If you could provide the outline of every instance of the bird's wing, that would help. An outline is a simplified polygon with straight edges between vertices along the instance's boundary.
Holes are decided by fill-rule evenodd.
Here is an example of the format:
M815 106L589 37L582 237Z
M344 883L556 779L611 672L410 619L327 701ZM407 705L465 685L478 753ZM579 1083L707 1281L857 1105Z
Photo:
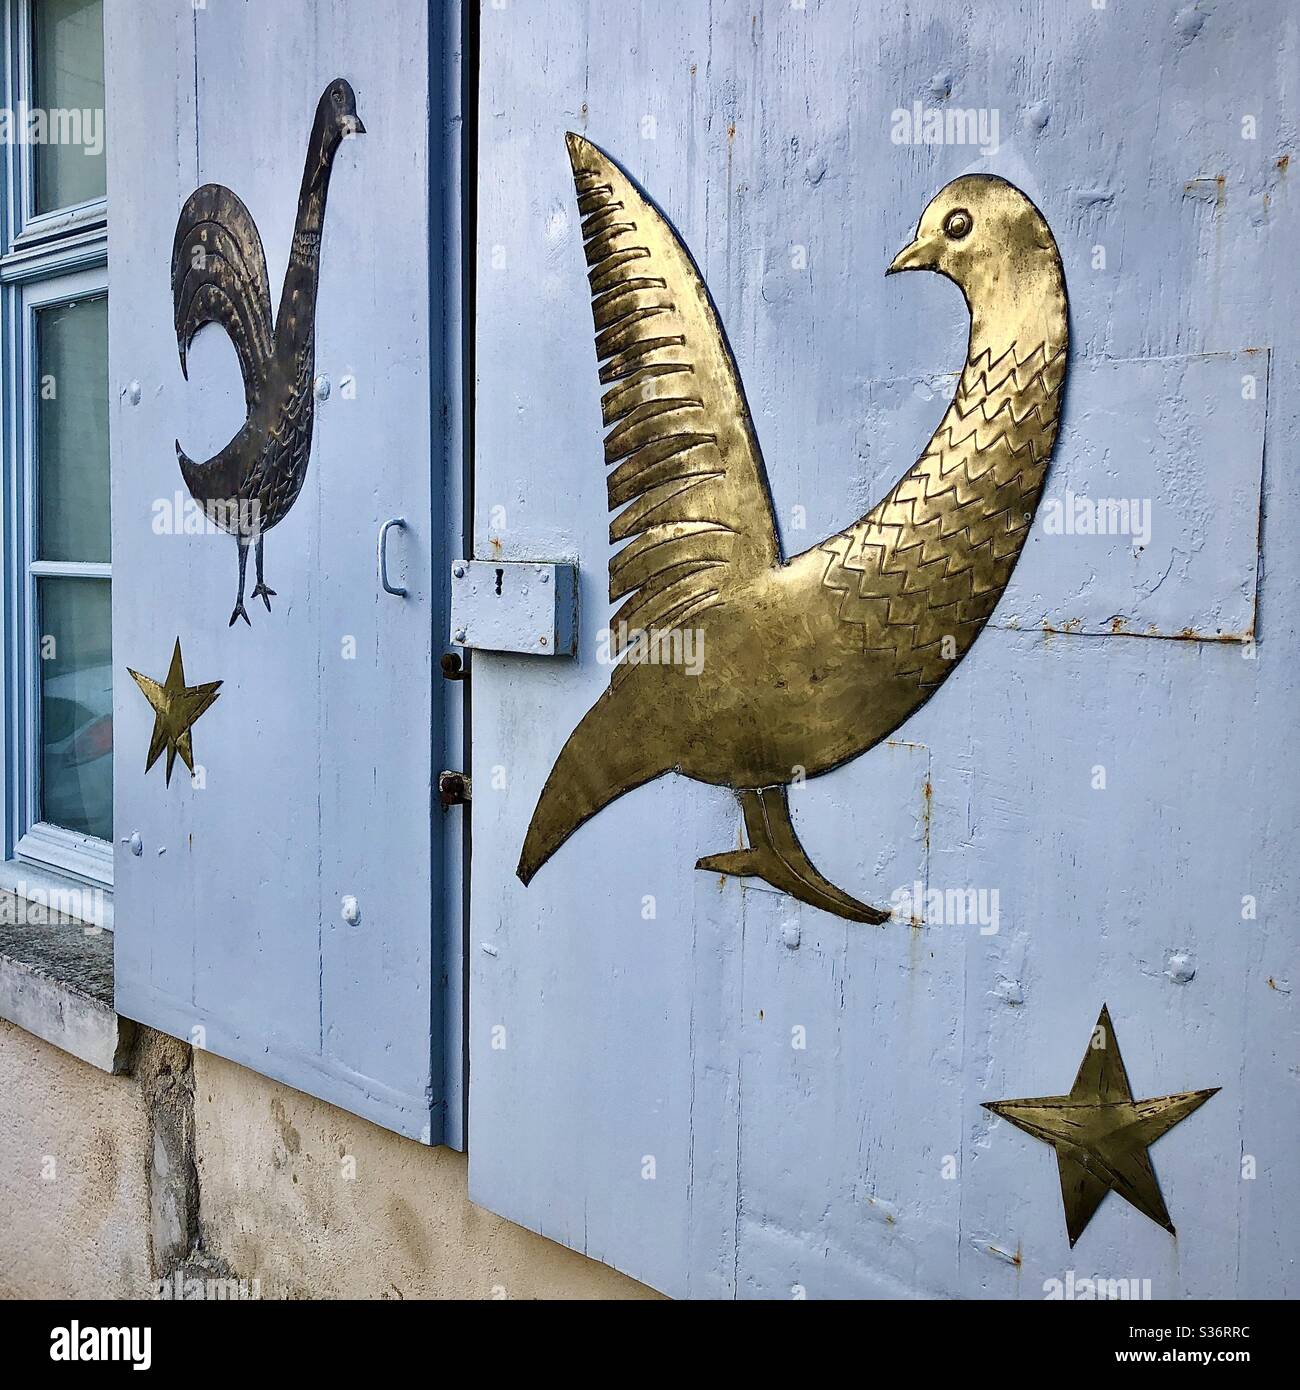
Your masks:
M176 330L182 370L187 375L187 351L196 333L209 323L218 323L226 330L236 349L244 382L247 407L251 410L272 361L274 340L268 276L260 235L249 211L235 193L220 184L207 184L197 189L184 204L176 228L172 258L172 284Z
M766 474L736 366L704 282L692 258L664 217L600 149L571 133L567 137L585 246L600 379L608 388L602 398L603 422L612 428L605 440L611 542L628 541L610 560L610 602L625 599L611 626L633 631L680 625L719 601L735 583L778 562L780 554Z

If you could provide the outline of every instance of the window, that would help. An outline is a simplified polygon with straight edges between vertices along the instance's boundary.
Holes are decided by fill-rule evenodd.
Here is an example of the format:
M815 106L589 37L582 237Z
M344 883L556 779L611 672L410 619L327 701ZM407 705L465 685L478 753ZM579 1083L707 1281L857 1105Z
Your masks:
M34 108L45 112L50 127L59 124L72 138L49 140L33 146L32 211L43 215L105 198L105 161L102 136L104 97L104 61L102 0L33 0L30 9L30 69Z
M7 77L3 245L0 249L0 367L3 373L4 431L5 727L5 856L11 870L48 868L105 885L112 882L112 671L103 12L102 0L4 0L13 63Z

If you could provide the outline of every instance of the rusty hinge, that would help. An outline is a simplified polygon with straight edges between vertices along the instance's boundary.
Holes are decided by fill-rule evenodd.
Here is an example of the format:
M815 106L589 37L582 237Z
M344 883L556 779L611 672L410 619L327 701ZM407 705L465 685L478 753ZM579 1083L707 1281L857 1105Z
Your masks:
M471 779L459 771L445 770L439 774L438 782L439 800L444 809L452 806L469 804L471 799Z
M444 678L454 681L462 681L468 679L468 673L465 669L460 654L452 652L446 652L440 658L441 671Z

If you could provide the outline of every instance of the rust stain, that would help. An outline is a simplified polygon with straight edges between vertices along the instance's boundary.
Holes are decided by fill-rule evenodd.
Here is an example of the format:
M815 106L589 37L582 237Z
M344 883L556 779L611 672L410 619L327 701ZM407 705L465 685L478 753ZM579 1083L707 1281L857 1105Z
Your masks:
M1021 1242L1017 1246L1015 1252L1011 1252L990 1242L984 1247L987 1253L1008 1263L1017 1268L1021 1268L1023 1264Z
M1205 185L1213 183L1215 190L1214 200L1216 208L1220 209L1226 205L1226 176L1221 173L1212 177L1197 177L1192 179L1185 184L1185 192L1192 193L1198 193Z
M1162 632L1156 624L1150 624L1144 629L1131 628L1124 617L1116 615L1111 618L1104 633L1094 633L1082 632L1082 619L1072 619L1059 627L1044 622L1043 631L1046 637L1080 633L1086 636L1113 635L1171 641L1184 641L1244 645L1255 641L1253 624L1242 632L1224 632L1204 633L1192 627L1185 627L1176 633Z
M496 537L489 537L489 544L495 554L501 554L503 547L501 540Z
M1290 157L1289 152L1278 158L1276 162L1276 168L1282 173L1286 173L1289 167Z
M736 126L734 122L728 124L727 135L729 142L734 141L736 133Z
M928 775L923 785L923 809L924 843L927 855L930 847L931 828L933 804L933 787Z

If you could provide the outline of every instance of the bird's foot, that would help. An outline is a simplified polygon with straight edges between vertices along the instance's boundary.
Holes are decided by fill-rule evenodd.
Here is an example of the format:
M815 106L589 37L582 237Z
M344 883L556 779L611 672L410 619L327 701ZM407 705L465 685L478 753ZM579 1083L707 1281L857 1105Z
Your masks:
M276 596L276 591L269 589L264 582L259 582L252 592L251 597L255 599L261 597L265 604L267 611L271 612L270 598Z
M891 914L861 902L828 881L812 864L797 837L790 817L784 788L770 788L740 793L750 847L708 856L697 861L696 869L740 877L757 877L791 897L848 920L880 925L890 920Z
M237 603L230 618L228 626L233 627L238 619L242 617L246 624L251 627L251 623L241 598Z
M794 867L773 855L745 850L707 856L697 861L696 869L730 876L758 878L791 897L832 914L853 921L882 926L892 915L862 902L830 883L807 862L797 873Z

